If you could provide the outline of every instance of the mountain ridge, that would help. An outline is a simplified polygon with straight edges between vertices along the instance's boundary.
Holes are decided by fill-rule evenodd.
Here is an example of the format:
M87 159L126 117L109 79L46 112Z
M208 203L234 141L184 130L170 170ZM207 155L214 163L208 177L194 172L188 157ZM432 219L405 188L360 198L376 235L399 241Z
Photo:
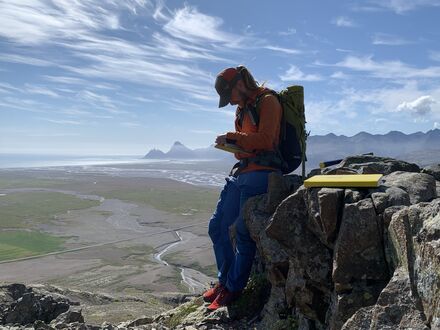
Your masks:
M421 132L417 132L408 134L398 131L391 131L385 134L373 134L362 131L350 137L343 135L338 135L331 133L324 135L317 135L309 136L307 142L307 155L309 168L317 167L320 161L343 158L352 154L360 154L372 152L377 155L385 155L413 161L415 159L408 159L409 156L417 154L420 165L428 165L440 161L440 129L433 129L425 133ZM185 146L182 142L176 141L167 153L154 148L150 150L143 158L146 159L190 159L195 160L199 159L226 160L233 159L233 155L217 149L212 145L205 148L201 148L191 149Z

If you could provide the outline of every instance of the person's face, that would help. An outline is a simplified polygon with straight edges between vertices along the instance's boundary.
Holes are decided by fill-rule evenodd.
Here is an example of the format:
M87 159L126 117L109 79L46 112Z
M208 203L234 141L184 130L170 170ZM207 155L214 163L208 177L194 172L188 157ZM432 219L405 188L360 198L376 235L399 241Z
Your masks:
M238 105L243 106L246 99L245 87L243 81L239 80L232 89L231 91L231 95L230 104L233 105Z

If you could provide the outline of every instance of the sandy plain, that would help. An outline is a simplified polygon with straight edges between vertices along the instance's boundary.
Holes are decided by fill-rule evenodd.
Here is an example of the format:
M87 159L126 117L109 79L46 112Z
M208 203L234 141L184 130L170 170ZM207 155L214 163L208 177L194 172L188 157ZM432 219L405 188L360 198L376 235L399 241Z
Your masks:
M42 233L62 239L62 243L57 250L44 253L31 253L12 259L0 259L0 283L23 283L57 288L82 303L84 316L88 322L99 324L104 321L117 322L143 315L150 315L169 308L178 295L200 293L215 277L215 266L211 243L207 233L208 222L216 203L220 189L220 185L181 182L167 178L168 172L162 172L162 176L149 177L140 165L132 165L114 167L112 171L103 171L101 165L97 170L74 167L9 170L0 170L0 210L0 233L23 231ZM79 201L93 202L93 206L66 207L45 214L40 208L50 204L55 195ZM7 221L10 213L4 213L14 206L22 212L30 203L20 205L21 196L46 203L42 205L32 204L33 209L27 211L16 227ZM182 178L194 172L195 168L184 169L172 164L174 177ZM212 175L225 176L225 172L217 171L217 165L213 165ZM37 217L39 211L45 216Z

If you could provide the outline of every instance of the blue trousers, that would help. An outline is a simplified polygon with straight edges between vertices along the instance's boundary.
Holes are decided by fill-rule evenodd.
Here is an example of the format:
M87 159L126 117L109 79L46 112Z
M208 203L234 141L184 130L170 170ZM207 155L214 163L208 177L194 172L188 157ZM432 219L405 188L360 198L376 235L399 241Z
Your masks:
M271 171L254 171L241 174L236 177L230 177L226 178L226 183L222 191L215 211L209 223L209 235L212 241L218 270L218 276L219 282L227 287L231 291L240 291L245 287L248 279L254 258L256 248L255 243L250 236L242 215L242 208L244 204L250 197L265 193L267 192L268 180L268 176ZM236 225L236 251L233 250L229 235L229 228L234 222Z

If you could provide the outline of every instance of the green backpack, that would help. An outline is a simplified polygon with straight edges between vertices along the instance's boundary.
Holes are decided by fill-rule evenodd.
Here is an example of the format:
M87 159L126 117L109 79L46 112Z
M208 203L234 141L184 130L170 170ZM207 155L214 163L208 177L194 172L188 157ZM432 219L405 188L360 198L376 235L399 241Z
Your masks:
M302 164L302 176L305 177L306 145L308 134L305 129L306 120L305 119L304 94L304 90L303 86L294 85L290 86L278 93L274 91L270 90L259 96L256 100L255 107L250 110L251 116L257 126L259 122L259 104L262 98L269 93L275 95L278 99L283 109L283 113L280 132L280 142L275 156L272 152L262 152L249 160L258 164L267 165L273 165L281 169L284 174L292 172Z

